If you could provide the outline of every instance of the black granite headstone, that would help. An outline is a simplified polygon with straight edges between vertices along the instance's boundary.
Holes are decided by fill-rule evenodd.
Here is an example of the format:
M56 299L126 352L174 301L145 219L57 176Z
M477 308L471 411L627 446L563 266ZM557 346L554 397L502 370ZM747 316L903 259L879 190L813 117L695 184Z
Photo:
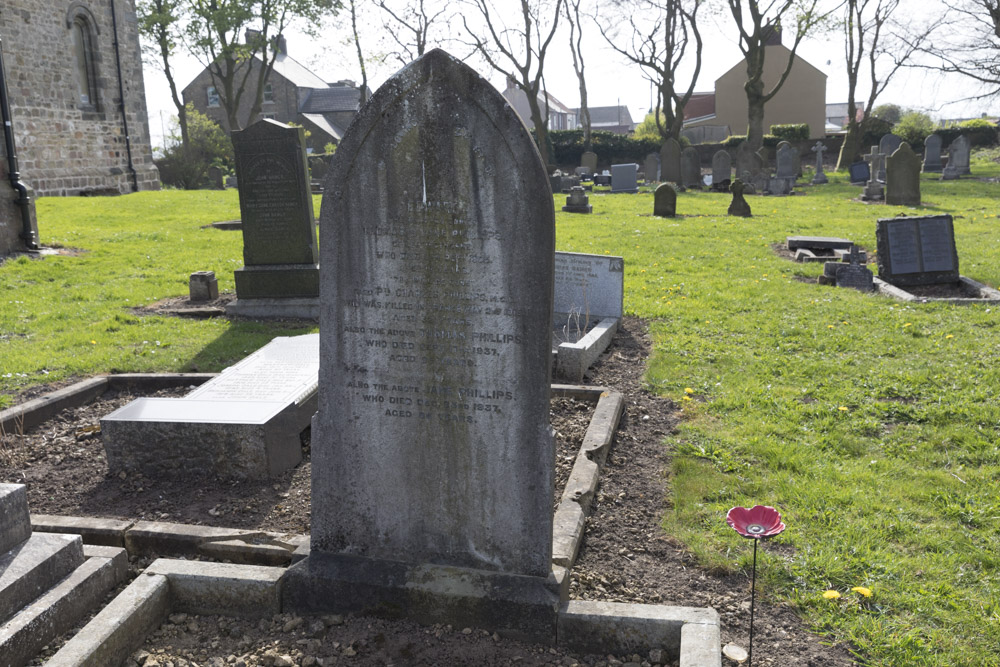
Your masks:
M950 215L879 219L876 230L879 277L890 284L902 286L954 283L959 281L959 263L954 238L953 221Z
M870 168L867 162L858 162L850 165L849 168L850 179L851 183L867 183L870 179Z

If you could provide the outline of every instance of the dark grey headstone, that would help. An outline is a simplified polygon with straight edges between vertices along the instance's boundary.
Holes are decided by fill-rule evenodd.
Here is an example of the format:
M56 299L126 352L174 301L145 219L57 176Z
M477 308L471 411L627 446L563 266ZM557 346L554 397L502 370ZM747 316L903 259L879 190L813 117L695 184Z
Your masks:
M303 129L265 119L232 134L239 188L245 266L235 272L238 299L284 297L314 297L318 295L319 280L317 260L316 227L310 190Z
M880 138L879 145L879 150L878 152L884 155L890 155L896 151L904 140L899 136L891 133L887 133Z
M672 184L664 183L657 187L654 194L654 211L652 215L662 217L674 217L676 214L676 207L677 193Z
M597 154L591 151L586 151L581 156L581 168L585 167L587 169L587 173L592 175L597 172Z
M679 143L676 139L668 138L662 145L660 153L660 177L663 182L669 182L680 184L682 180L681 163L681 148Z
M728 215L732 216L747 217L752 217L751 209L744 196L744 183L739 179L735 179L730 188L732 195L732 200L728 209Z
M866 183L870 178L870 169L868 163L864 162L852 163L848 168L851 183Z
M441 49L432 50L392 76L359 112L339 146L327 180L322 212L324 239L320 328L321 344L320 399L312 433L312 517L310 557L288 572L284 593L285 609L364 611L386 609L423 620L502 629L514 635L553 640L558 596L545 582L551 574L553 446L548 420L554 259L554 213L544 165L520 118L488 81Z
M797 176L797 159L798 151L788 141L783 141L778 143L776 154L776 171L775 176L778 178L794 180Z
M823 142L817 141L811 150L816 154L815 173L811 183L815 185L828 183L828 178L824 173L823 153L827 150Z
M221 167L213 166L208 168L208 176L212 189L221 190L225 189L224 177Z
M889 283L900 286L954 283L959 281L959 262L954 240L953 221L950 215L879 219L876 228L879 277Z
M658 182L659 178L659 157L657 153L651 153L646 156L644 164L644 171L646 183Z
M949 146L949 155L948 166L954 168L959 175L967 175L971 174L970 165L970 143L968 139L965 135L961 135L953 140Z
M881 181L884 181L885 173L884 166L885 156L878 152L878 146L871 146L871 153L862 157L868 164L870 171L870 179L867 183L862 197L867 200L879 200L883 199L884 191Z
M713 185L721 183L732 178L732 161L728 152L724 150L719 150L713 155L712 162L712 179Z
M920 192L920 180L921 162L919 157L912 150L907 142L902 142L897 150L887 158L885 194L885 202L890 205L919 206L921 201Z
M866 258L865 254L859 251L856 246L852 246L850 254L845 258L849 263L841 263L835 270L835 279L837 287L844 287L856 289L865 292L871 292L874 288L873 274L865 265Z
M690 188L697 188L702 186L700 159L697 149L692 147L688 147L683 150L681 158L681 168L682 186Z
M638 193L638 187L637 182L638 165L633 163L625 164L612 165L611 170L611 181L612 193Z
M562 207L563 212L580 213L588 214L592 212L592 207L589 203L589 198L585 190L582 186L573 186L570 190L566 205Z
M942 139L940 135L936 134L932 134L925 138L924 147L924 156L922 172L933 173L941 172L942 168Z

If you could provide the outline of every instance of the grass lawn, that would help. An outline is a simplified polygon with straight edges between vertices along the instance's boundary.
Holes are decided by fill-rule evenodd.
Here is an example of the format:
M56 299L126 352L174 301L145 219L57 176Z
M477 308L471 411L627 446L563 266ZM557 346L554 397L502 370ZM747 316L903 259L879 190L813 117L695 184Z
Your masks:
M875 253L875 218L945 212L953 214L962 275L1000 286L1000 185L967 179L943 184L930 175L922 183L924 206L914 209L851 202L861 191L833 174L829 186L801 188L800 197L749 197L753 219L726 217L729 196L696 191L678 195L678 219L652 218L652 195L592 195L593 215L562 214L563 196L557 195L557 247L561 250L620 255L626 259L626 311L650 319L656 348L647 377L648 386L680 403L684 416L680 431L665 443L674 453L666 530L686 543L708 568L749 568L750 546L724 524L725 512L733 505L771 504L779 508L789 529L762 552L760 578L767 596L795 604L813 628L837 641L851 641L866 665L1000 665L1000 401L1000 314L990 307L914 304L798 281L822 273L822 264L798 265L775 256L771 246L791 234L849 237ZM188 275L194 270L215 270L222 290L233 290L233 270L242 264L241 235L200 226L239 216L236 192L169 192L110 198L47 198L37 202L42 242L85 251L79 255L7 261L0 269L0 408L31 385L106 372L220 370L278 335L307 333L315 328L237 322L134 316L129 308L186 292ZM998 176L1000 164L973 162L975 176ZM822 597L827 589L840 592L839 600ZM867 587L871 598L850 590Z

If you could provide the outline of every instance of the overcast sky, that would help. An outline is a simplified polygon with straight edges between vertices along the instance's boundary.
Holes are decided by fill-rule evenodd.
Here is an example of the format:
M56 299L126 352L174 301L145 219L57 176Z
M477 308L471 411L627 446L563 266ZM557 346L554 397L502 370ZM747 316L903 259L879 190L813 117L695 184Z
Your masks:
M584 38L587 87L590 106L612 106L619 103L628 106L635 121L639 122L650 108L651 86L639 68L628 63L608 46L592 20L585 20ZM936 118L965 118L1000 114L1000 101L962 101L976 91L964 78L935 76L922 70L900 71L878 101L926 111ZM328 82L346 79L360 80L360 72L353 44L348 38L349 19L343 14L333 20L320 39L312 39L294 32L288 42L289 55L309 67ZM714 89L714 80L742 60L731 16L721 10L701 18L704 59L696 90L710 92ZM800 56L828 75L826 103L847 102L843 36L834 31L805 40L799 48ZM550 47L545 69L546 84L549 92L569 107L579 107L579 91L570 55L567 31L564 20ZM161 146L163 130L170 131L171 117L176 115L164 77L155 63L147 62L143 67L153 146ZM369 9L359 24L365 26L361 39L366 55L388 52L389 45L378 13ZM389 57L384 63L371 62L368 72L370 85L374 90L399 67L398 61ZM179 86L186 86L203 67L192 57L178 57L174 65ZM903 0L903 7L909 12L932 17L938 6L936 0ZM501 90L504 83L502 77L473 57L466 61ZM453 45L448 48L456 55L463 56L469 53L467 46ZM515 0L494 0L504 10L515 9ZM867 96L867 88L858 91L861 99ZM453 31L456 35L461 29L460 20Z

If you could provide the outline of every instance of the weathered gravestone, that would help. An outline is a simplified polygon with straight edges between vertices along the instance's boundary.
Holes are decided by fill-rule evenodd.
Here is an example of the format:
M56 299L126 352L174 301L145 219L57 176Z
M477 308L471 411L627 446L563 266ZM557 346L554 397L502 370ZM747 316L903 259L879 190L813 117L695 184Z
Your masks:
M842 263L836 268L835 281L837 286L851 288L864 292L870 292L874 290L873 273L865 266L866 256L857 247L852 245L850 253L845 259L847 263Z
M862 199L873 201L883 199L883 188L877 177L878 173L883 170L882 166L884 162L884 155L880 154L877 146L872 146L870 154L863 156L864 161L869 165L869 180L862 195Z
M245 266L235 271L237 301L229 307L235 314L245 314L245 309L254 307L253 301L267 299L276 314L296 314L282 311L281 299L315 299L319 293L319 272L315 222L307 168L303 129L265 119L232 134L239 188Z
M674 217L676 214L676 207L677 193L672 184L664 183L657 187L654 193L654 211L652 215L662 217Z
M903 141L901 137L892 133L888 133L881 137L878 147L878 152L884 156L888 156L895 152ZM884 161L878 173L878 179L885 183L886 175L886 169Z
M588 214L592 212L592 207L589 203L589 198L585 190L582 186L575 186L570 189L566 204L562 209L564 212L579 213L583 213Z
M688 147L683 150L681 158L681 168L682 186L690 188L699 188L703 185L701 173L700 158L697 149L692 147Z
M581 156L581 168L585 167L587 171L585 173L589 175L594 175L597 171L597 154L591 151L586 151Z
M644 166L645 183L651 183L659 180L659 157L657 153L651 153L646 156Z
M611 165L611 181L612 193L638 193L638 182L637 178L638 168L637 164L632 163L626 164Z
M679 142L675 139L669 138L661 145L660 158L660 175L661 181L675 183L679 185L682 183L681 160L681 148Z
M732 195L732 200L728 209L728 215L743 217L752 217L750 206L745 199L743 194L744 190L744 183L739 179L735 179L730 188Z
M712 184L717 185L731 179L732 175L732 161L728 152L724 150L719 150L713 155L712 162Z
M760 157L755 153L747 142L741 142L736 150L735 161L735 178L740 179L750 179L747 182L753 181L757 177L757 173L760 167Z
M879 278L893 285L903 286L956 283L960 280L958 257L954 239L953 221L950 215L930 216L884 219L878 219L876 232Z
M828 184L828 178L824 172L823 155L827 149L822 142L817 141L815 145L811 149L816 155L815 173L811 182L813 185L824 184Z
M907 142L902 142L897 150L887 158L885 193L885 203L891 205L920 206L920 176L921 162L919 157L912 150Z
M189 278L189 300L193 302L204 302L214 300L218 298L218 284L214 271L198 271L192 273Z
M224 175L222 169L216 166L213 166L208 168L208 178L212 189L219 190L225 190Z
M953 165L959 175L967 175L971 174L970 165L970 141L965 135L961 135L953 140L949 146L949 152L948 167Z
M543 163L521 120L489 82L440 49L432 50L392 76L360 111L343 138L327 179L321 221L329 236L323 243L320 397L312 433L312 519L310 556L289 570L284 581L283 608L293 612L324 611L378 613L496 630L552 643L559 597L551 576L552 508L554 449L548 420L554 256L554 212Z
M936 173L942 171L942 163L941 159L942 147L942 140L940 135L936 134L932 134L925 138L924 158L923 162L922 171L928 173Z
M863 162L852 163L848 168L850 181L853 184L862 184L867 183L870 179L871 173L868 163Z
M790 179L793 184L797 176L797 162L798 151L787 141L783 141L778 144L776 152L776 178Z
M554 195L562 192L563 188L563 181L564 177L561 170L557 170L549 176L550 188Z

